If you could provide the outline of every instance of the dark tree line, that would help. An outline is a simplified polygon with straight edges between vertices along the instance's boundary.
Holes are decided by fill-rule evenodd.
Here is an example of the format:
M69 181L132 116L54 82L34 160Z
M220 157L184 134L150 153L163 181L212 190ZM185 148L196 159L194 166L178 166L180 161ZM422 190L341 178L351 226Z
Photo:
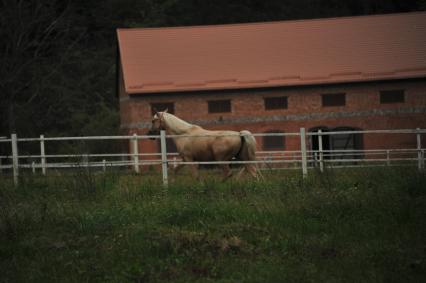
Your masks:
M328 17L426 10L426 0L263 0L97 0L1 0L0 8L0 136L8 136L15 131L21 136L37 136L42 133L50 136L65 135L88 135L115 134L119 132L118 102L115 92L116 52L116 42L115 29L119 27L143 27L215 24Z

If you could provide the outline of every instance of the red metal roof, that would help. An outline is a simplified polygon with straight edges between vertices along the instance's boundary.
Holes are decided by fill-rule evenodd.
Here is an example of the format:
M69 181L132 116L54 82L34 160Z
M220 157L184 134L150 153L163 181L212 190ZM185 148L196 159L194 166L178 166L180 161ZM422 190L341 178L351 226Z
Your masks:
M149 93L222 89L233 89L349 82L426 77L426 12L323 19L209 26L176 27L170 28L134 28L117 30L120 53L126 92L131 93Z

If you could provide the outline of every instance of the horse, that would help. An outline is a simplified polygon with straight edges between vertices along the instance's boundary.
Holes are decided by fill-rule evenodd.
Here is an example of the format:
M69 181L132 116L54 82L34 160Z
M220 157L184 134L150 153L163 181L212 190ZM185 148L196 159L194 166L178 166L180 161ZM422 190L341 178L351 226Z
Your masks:
M235 131L215 131L207 130L197 125L191 124L181 119L170 113L166 109L162 112L155 111L152 121L152 125L147 135L159 135L161 130L165 130L167 135L171 135L177 149L178 153L184 162L226 161L230 161L234 158L243 161L256 161L256 141L253 135L249 131L245 130L239 132ZM238 174L238 179L245 171L258 180L263 177L257 169L256 163L245 163L243 167ZM223 181L232 176L232 172L229 164L220 164L223 172ZM192 175L199 180L198 164L191 164ZM185 164L178 164L174 170L175 175Z

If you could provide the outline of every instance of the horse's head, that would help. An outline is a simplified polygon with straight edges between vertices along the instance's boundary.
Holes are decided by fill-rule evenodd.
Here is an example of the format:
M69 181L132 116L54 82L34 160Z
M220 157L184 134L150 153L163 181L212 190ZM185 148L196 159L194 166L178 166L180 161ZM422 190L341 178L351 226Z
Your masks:
M165 127L164 114L167 113L168 109L167 109L162 112L155 111L155 113L152 119L152 124L150 130L148 131L148 135L159 135L161 130L165 130Z

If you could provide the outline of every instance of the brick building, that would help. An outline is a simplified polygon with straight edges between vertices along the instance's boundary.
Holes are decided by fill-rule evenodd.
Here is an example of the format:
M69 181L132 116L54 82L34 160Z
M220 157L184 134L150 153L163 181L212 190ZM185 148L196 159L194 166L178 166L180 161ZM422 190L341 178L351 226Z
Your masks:
M121 121L122 130L127 134L145 134L150 124L152 108L167 109L182 119L209 129L247 129L255 133L280 132L298 132L301 126L310 131L359 129L363 130L384 129L426 128L426 12L295 21L189 27L118 29L119 56L118 74ZM356 135L330 137L324 141L326 148L378 148L398 146L412 146L415 142L415 136L367 137ZM299 149L299 140L281 137L258 138L259 150ZM144 151L156 151L158 146L154 141L142 141ZM309 141L311 149L317 147L315 139Z

